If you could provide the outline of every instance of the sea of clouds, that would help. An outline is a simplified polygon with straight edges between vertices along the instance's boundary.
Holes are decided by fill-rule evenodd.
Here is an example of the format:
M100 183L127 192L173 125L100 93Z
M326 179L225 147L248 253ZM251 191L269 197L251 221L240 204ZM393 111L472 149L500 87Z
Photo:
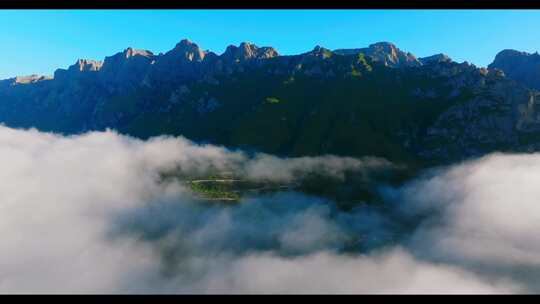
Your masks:
M381 185L379 190L385 201L384 208L363 205L349 211L340 210L331 200L290 191L246 197L237 205L226 206L205 203L177 180L163 180L162 173L180 170L186 174L202 174L213 169L236 172L248 179L290 182L312 172L340 178L348 170L366 172L394 166L385 160L374 158L357 159L332 156L285 158L262 154L251 155L211 145L199 145L180 137L158 137L144 141L120 135L112 131L88 133L69 137L31 130L16 130L0 125L0 293L532 293L540 290L540 154L509 155L497 154L443 168L432 170L398 188Z

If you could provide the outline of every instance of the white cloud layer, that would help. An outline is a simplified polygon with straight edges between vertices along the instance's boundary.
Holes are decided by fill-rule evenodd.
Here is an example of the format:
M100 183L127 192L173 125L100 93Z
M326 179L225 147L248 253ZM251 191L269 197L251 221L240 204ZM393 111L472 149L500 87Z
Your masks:
M417 213L422 213L432 209L439 213L423 223L413 236L410 246L433 260L460 264L476 271L494 276L503 276L521 281L530 292L540 292L540 233L540 188L540 154L507 155L503 154L493 154L474 161L454 166L433 176L418 180L404 188L400 194L405 206Z
M383 160L343 158L329 156L284 159L262 154L251 157L211 145L200 146L182 138L161 137L143 141L119 135L109 131L66 137L29 130L14 130L0 125L0 293L368 293L496 293L537 291L540 280L540 244L537 231L540 226L540 186L540 155L495 155L439 171L396 189L386 189L387 196L397 208L391 215L367 208L341 212L329 201L296 193L284 193L249 198L235 207L221 207L202 204L177 182L160 183L160 172L180 168L187 173L202 173L212 168L238 172L252 179L290 181L312 172L339 177L347 170L374 170L392 165ZM423 218L420 225L396 244L380 247L367 245L397 231L395 218L409 219L419 215ZM367 252L343 249L355 244L365 245Z

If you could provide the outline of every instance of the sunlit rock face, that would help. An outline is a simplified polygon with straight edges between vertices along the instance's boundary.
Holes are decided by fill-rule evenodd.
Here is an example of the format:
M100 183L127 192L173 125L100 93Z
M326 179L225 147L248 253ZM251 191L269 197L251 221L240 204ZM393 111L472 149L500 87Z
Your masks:
M387 42L379 42L372 44L367 48L353 49L339 49L334 51L335 53L344 55L348 55L362 53L366 55L371 57L375 61L381 62L386 66L394 67L413 66L419 66L423 63L419 60L412 54L408 52L405 52L396 47L393 43Z

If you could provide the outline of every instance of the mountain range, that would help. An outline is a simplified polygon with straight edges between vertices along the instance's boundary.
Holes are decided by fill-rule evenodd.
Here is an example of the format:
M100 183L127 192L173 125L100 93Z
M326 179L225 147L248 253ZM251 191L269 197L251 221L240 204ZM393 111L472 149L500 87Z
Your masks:
M442 53L420 59L388 42L379 42L364 48L330 50L320 46L303 54L284 56L272 47L261 47L245 42L237 46L230 45L223 54L204 51L195 43L184 38L171 50L163 54L129 48L101 61L81 59L66 69L57 69L52 77L34 75L0 80L0 121L9 127L29 128L71 134L110 128L140 138L162 135L182 135L195 141L219 144L248 151L259 151L286 156L333 154L347 156L380 156L395 162L424 166L461 160L495 151L540 151L540 55L510 50L502 50L487 68L481 68L467 62L458 63Z

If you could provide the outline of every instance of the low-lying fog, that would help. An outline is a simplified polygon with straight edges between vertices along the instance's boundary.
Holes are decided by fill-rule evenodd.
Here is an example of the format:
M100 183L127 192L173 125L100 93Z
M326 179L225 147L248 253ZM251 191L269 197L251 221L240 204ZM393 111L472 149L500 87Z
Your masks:
M351 210L340 209L329 199L292 191L247 195L234 205L206 204L181 182L160 179L161 173L179 169L186 174L200 175L211 169L236 172L246 179L290 182L312 173L340 178L348 170L367 172L386 169L395 165L378 158L353 159L328 156L284 159L262 154L252 156L210 145L198 145L183 138L161 137L143 141L106 131L67 137L30 130L17 130L0 126L0 293L489 293L540 292L540 154L512 155L494 154L469 162L426 172L422 176L399 187L382 184L377 188L385 204L361 204Z

